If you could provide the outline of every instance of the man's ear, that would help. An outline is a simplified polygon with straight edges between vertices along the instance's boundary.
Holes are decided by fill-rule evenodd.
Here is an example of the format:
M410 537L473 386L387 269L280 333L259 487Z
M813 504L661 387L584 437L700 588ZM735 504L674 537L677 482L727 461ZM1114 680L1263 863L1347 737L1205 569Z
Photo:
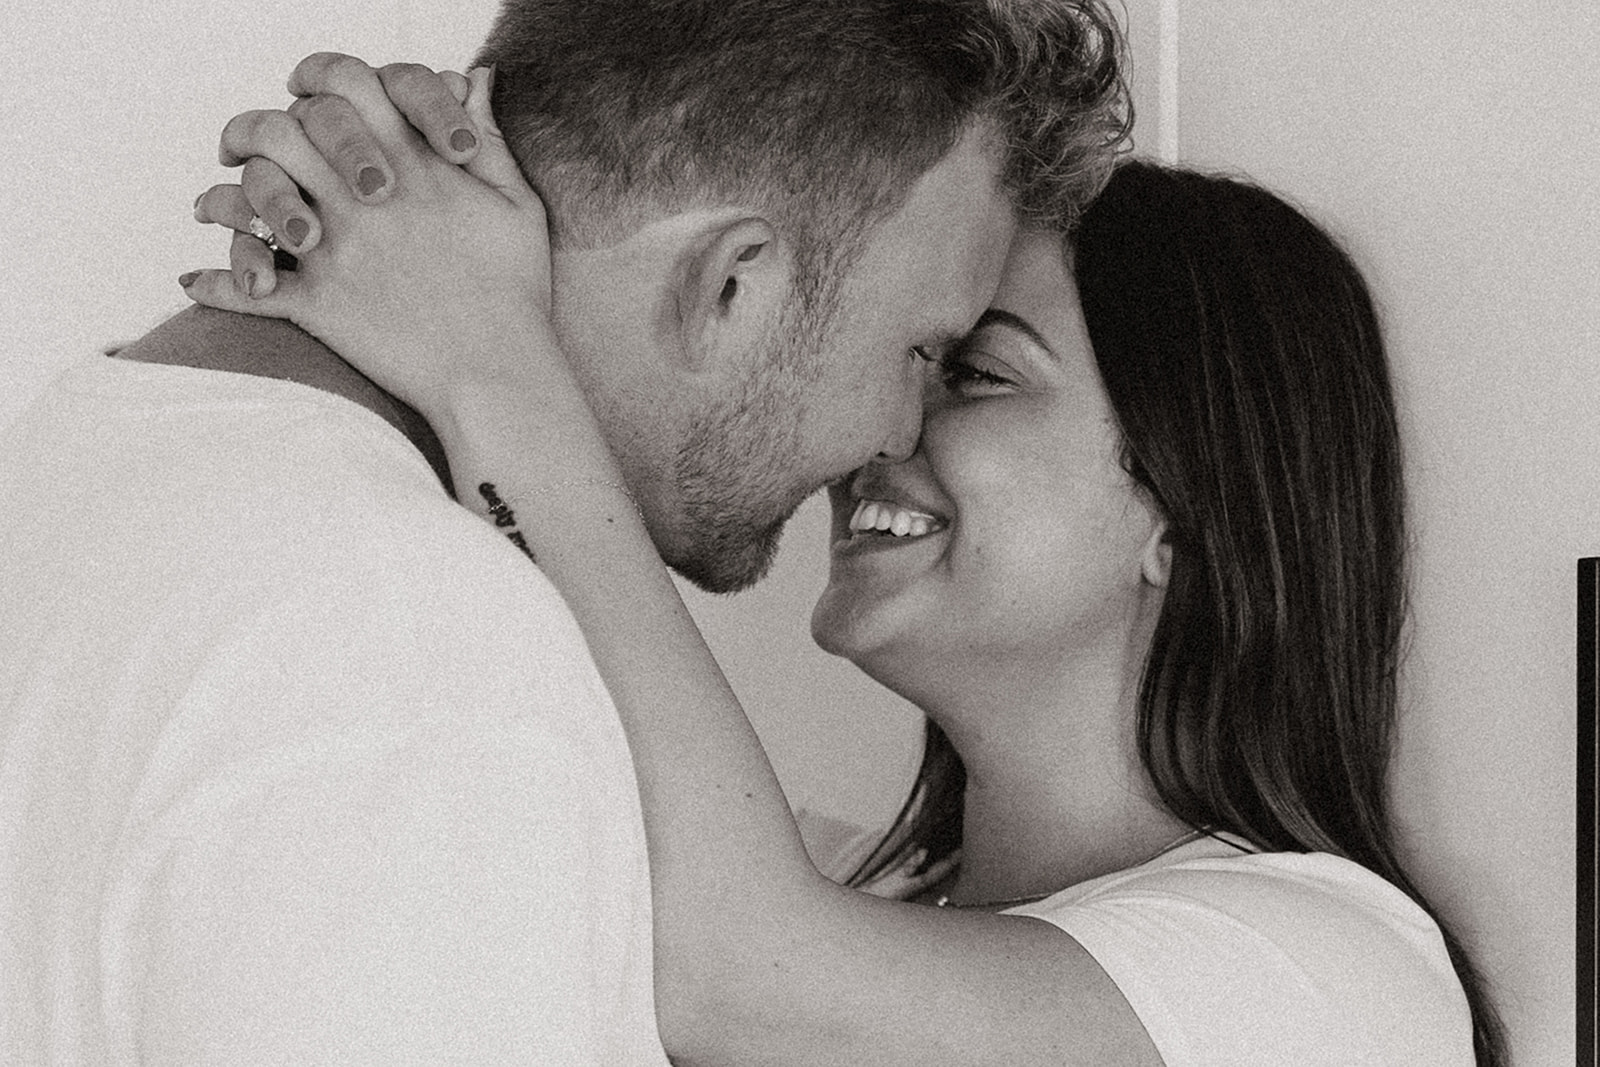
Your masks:
M1149 537L1142 550L1140 559L1142 576L1145 582L1154 587L1165 589L1169 583L1172 564L1172 542L1167 521L1163 518L1158 518Z
M719 224L707 232L686 261L679 280L678 305L685 367L697 371L716 362L723 353L743 354L759 345L787 300L792 283L792 263L773 226L762 218L746 217Z

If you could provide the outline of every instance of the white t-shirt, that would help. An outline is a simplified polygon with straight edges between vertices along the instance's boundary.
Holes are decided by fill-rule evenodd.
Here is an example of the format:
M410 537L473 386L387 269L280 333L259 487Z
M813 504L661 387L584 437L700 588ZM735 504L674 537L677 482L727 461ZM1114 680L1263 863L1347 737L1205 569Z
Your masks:
M1356 863L1325 853L1242 854L1215 840L1201 839L1145 865L1089 881L1012 912L1041 917L1074 937L1118 985L1169 1067L1429 1067L1470 1067L1474 1062L1470 1011L1436 924L1402 892Z
M1048 921L1076 939L1116 983L1169 1067L1468 1067L1474 1063L1470 1011L1436 924L1401 891L1355 863L1327 854L1247 853L1242 840L1222 834L1223 841L1203 837L1134 868L1078 884L1038 902L1007 910ZM842 883L865 858L881 834L847 834L836 821L806 817L801 824L821 872ZM919 878L889 871L869 890L878 896L914 896L948 867Z
M653 1017L648 873L635 782L620 724L575 623L552 587L512 544L449 499L418 452L379 417L341 398L284 381L99 358L68 371L0 441L0 1060L9 1063L378 1063L665 1064Z

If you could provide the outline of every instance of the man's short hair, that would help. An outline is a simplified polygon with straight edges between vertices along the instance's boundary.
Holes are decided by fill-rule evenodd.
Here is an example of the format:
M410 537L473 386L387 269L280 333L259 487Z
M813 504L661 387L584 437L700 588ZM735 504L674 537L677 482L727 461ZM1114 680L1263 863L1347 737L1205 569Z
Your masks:
M513 151L549 209L553 242L557 248L594 248L622 238L653 218L700 206L741 204L771 220L795 249L804 275L839 264L875 222L899 208L917 178L946 155L973 122L990 118L1005 141L1004 183L1025 222L1068 228L1109 175L1112 158L1131 121L1120 69L1120 36L1101 0L508 0L475 63L496 65L493 108Z

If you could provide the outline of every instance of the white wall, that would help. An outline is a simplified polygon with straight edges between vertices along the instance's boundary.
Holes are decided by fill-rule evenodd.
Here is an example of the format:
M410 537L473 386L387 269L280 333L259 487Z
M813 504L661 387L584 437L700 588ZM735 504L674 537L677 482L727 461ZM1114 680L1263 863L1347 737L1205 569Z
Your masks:
M1573 1062L1573 559L1600 551L1600 424L1591 413L1597 390L1597 200L1592 188L1600 121L1593 57L1600 54L1593 0L1553 0L1536 8L1477 0L1283 0L1128 0L1143 151L1241 168L1298 197L1348 239L1385 302L1409 430L1417 539L1416 636L1397 800L1425 881L1474 932L1504 993L1523 1067ZM449 65L465 62L491 18L491 0L315 5L303 0L265 0L246 10L203 0L157 0L140 6L27 0L0 13L9 59L1 75L0 320L8 334L0 370L0 424L67 360L137 334L184 304L174 280L184 270L226 262L226 240L188 221L193 197L228 174L213 163L221 123L246 106L281 106L283 77L302 54L321 47ZM809 644L805 620L822 579L822 512L810 505L792 528L776 576L737 600L694 600L795 801L866 822L890 814L914 765L915 714Z

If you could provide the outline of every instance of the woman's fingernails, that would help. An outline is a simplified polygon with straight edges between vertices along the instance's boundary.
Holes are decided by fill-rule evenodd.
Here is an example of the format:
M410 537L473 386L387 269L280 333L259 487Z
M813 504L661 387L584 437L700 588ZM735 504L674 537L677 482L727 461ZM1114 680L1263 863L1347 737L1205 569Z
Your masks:
M256 291L257 285L257 275L253 270L245 273L245 283L244 287L247 295L253 299L257 295Z
M303 243L309 234L309 225L304 219L297 217L291 217L284 225L285 232L291 241L297 246Z
M469 130L463 128L455 130L451 135L450 142L452 149L458 152L466 152L475 148L478 142L476 136Z
M180 287L187 288L191 286L199 277L199 272L189 272L180 276L179 281Z
M383 188L386 183L386 179L381 171L377 167L367 166L358 171L357 180L358 191L364 196L369 196Z

